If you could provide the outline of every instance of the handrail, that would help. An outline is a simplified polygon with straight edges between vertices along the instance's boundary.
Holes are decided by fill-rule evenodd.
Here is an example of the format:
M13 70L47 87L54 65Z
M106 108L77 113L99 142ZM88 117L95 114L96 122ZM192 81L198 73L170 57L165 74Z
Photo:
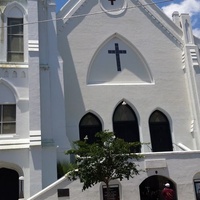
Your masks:
M67 180L67 178L71 172L72 171L69 172L59 179L53 183L42 190L26 200L33 200L41 195L45 193L60 183L61 183L66 180Z
M185 151L191 151L191 149L184 145L185 144L179 143L178 142L178 147Z

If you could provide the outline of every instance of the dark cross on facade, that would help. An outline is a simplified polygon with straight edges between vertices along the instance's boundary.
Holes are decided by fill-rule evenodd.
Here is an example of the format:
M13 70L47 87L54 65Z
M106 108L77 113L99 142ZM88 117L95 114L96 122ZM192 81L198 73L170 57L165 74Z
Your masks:
M117 71L121 71L121 65L120 58L120 54L126 54L126 50L119 50L119 46L118 43L115 43L115 50L108 50L108 53L111 54L115 54L116 56L117 70Z
M111 2L111 5L114 5L114 1L117 1L115 0L107 0Z

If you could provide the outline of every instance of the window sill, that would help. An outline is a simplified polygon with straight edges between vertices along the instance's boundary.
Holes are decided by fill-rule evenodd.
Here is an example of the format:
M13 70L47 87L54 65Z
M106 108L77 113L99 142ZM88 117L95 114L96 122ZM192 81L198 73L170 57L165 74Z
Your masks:
M20 63L15 62L11 63L13 62L7 62L5 63L0 63L0 68L28 68L28 63L24 63L18 62Z
M0 140L3 139L18 139L19 137L19 135L13 134L0 134Z

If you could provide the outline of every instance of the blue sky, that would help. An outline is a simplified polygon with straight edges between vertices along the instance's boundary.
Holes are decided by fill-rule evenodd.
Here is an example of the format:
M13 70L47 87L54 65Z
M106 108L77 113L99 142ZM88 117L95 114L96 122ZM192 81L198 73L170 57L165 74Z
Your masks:
M194 36L195 35L200 38L200 0L170 0L167 2L166 2L167 0L152 0L156 3L158 3L157 5L161 8L168 17L171 18L171 16L174 11L178 11L180 13L189 13L191 17L192 21L193 29ZM57 10L58 10L68 1L66 0L56 0L57 6ZM165 3L159 3L157 2L162 2L160 1L165 1ZM70 0L72 1L74 0Z

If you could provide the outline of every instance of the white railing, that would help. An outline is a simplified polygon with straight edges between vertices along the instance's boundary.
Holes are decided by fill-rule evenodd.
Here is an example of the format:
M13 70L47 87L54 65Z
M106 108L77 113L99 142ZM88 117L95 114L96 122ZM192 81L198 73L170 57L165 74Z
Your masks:
M61 178L45 188L36 194L26 200L33 200L37 199L42 195L43 195L48 192L54 188L55 188L60 184L68 179L68 175L71 173L69 171L66 175Z

